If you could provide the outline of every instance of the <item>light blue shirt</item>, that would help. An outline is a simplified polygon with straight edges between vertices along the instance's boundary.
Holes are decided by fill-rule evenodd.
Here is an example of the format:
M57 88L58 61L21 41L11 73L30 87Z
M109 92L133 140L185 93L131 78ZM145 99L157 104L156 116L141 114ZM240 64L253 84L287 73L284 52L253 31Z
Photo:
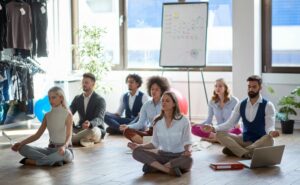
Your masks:
M129 128L136 130L145 130L150 127L154 119L161 111L161 101L160 101L156 104L154 103L152 99L150 100L149 100L145 103L143 105L141 109L138 122L128 125Z
M220 107L220 103L219 102L215 103L215 102L211 100L208 105L208 118L201 124L211 124L213 119L213 116L215 116L217 122L217 126L218 125L225 122L230 118L231 114L238 102L238 100L236 97L232 96L231 96L229 101L226 102L223 108Z

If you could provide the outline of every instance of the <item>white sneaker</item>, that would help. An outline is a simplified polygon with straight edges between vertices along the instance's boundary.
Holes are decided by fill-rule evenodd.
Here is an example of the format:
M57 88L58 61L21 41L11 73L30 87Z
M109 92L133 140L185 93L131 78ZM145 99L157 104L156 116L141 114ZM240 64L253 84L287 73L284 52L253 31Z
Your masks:
M85 147L90 147L94 146L94 141L91 141L87 139L83 138L84 139L80 139L80 145L81 145Z

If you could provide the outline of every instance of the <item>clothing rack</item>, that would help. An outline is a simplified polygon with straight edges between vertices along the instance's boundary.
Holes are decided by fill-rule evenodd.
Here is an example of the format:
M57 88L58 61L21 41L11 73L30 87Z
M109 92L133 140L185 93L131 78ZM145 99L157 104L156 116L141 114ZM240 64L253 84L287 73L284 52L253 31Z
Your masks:
M35 60L30 57L25 58L21 58L17 56L13 56L10 61L6 59L4 60L0 60L0 64L4 64L8 66L16 66L28 68L33 70L39 73L45 73L45 69L44 71L39 65L41 65Z

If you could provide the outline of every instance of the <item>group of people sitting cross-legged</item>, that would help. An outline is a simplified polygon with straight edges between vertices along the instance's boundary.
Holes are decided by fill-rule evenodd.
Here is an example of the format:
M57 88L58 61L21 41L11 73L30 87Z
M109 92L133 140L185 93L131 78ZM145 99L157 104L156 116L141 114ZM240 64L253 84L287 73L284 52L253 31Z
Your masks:
M63 90L58 87L51 88L48 92L49 100L52 108L50 112L46 113L40 127L36 133L20 142L13 145L12 150L17 151L24 157L19 163L31 165L60 165L71 162L74 158L72 145L88 147L100 142L107 132L111 134L122 134L131 141L126 145L133 151L132 155L134 159L144 164L142 169L145 174L158 171L176 176L180 176L191 169L193 161L191 155L192 133L210 142L217 142L224 146L223 154L246 158L251 158L255 148L274 145L273 137L279 137L279 132L275 130L275 109L273 104L262 97L260 93L262 86L262 79L254 74L247 79L248 87L248 97L240 102L234 96L230 95L228 86L223 79L216 80L213 96L209 104L208 118L200 124L192 124L181 112L176 95L170 91L170 84L166 78L158 76L151 76L147 82L147 92L151 98L139 90L142 84L142 78L136 74L130 74L125 78L129 91L121 96L119 111L113 114L106 111L106 104L104 99L94 91L96 77L90 73L84 73L82 81L83 93L75 97L68 108ZM38 140L47 128L49 133L49 145L45 148L35 147L27 144ZM77 112L79 116L79 123L73 123L73 115ZM150 142L143 142L143 136L151 136ZM214 115L217 123L212 123ZM125 110L125 117L122 116Z

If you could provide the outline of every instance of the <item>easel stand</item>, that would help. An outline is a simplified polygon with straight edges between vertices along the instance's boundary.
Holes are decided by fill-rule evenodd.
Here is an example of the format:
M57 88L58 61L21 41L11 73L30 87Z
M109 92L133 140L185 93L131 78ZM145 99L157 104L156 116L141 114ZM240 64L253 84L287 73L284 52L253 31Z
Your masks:
M188 98L189 112L188 110L189 114L189 119L191 122L191 97L190 90L191 92L190 85L190 70L191 69L187 68L187 72L188 86ZM202 80L203 85L206 99L207 105L208 103L208 98L206 88L205 82L203 74L203 68L200 68L200 69Z

